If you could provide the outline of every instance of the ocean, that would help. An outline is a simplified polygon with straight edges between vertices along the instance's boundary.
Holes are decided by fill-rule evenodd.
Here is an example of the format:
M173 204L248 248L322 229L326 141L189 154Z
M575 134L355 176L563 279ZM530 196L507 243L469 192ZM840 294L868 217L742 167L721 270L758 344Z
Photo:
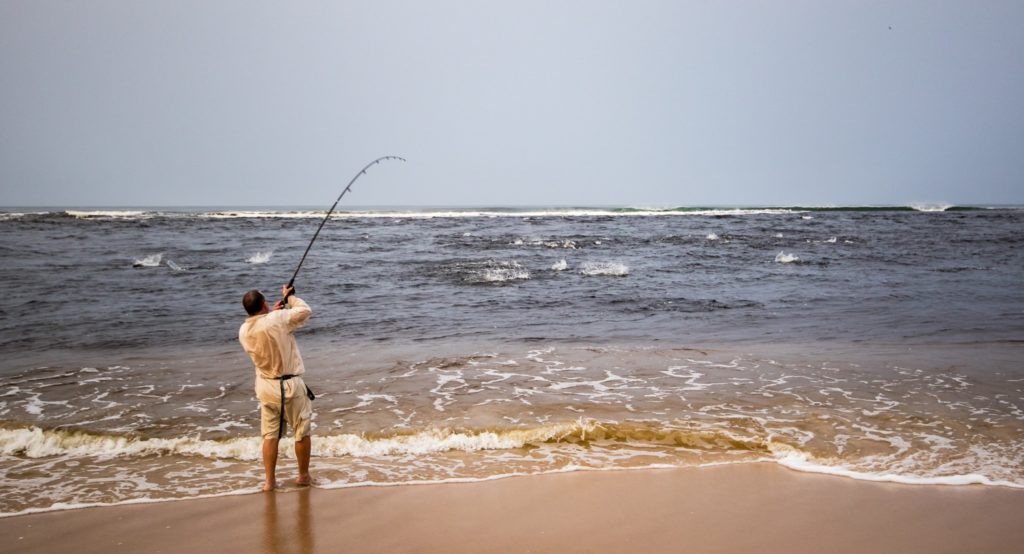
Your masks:
M297 336L315 394L312 472L319 488L483 480L541 473L763 462L860 479L920 484L1024 487L1024 208L1009 206L670 208L346 208L328 221L296 280L297 294L313 307L313 316ZM257 492L262 480L253 367L237 342L244 291L259 287L272 300L287 282L325 211L316 209L210 208L8 209L0 213L0 276L7 300L0 308L0 515L102 505ZM279 480L295 473L291 441L283 441Z

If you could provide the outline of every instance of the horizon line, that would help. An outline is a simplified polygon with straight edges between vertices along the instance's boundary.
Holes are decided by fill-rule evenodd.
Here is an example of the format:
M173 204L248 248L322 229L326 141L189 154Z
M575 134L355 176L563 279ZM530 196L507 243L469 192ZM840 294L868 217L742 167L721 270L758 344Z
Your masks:
M699 203L688 204L682 203L590 204L497 204L489 203L467 204L355 204L337 207L336 211L367 209L547 209L617 209L660 210L686 208L755 208L774 209L797 208L851 208L866 207L877 208L925 206L932 207L1021 207L1024 203L953 202L944 201L914 201L897 203L758 203L733 204ZM134 209L157 208L202 209L213 208L236 209L258 209L266 211L283 211L291 209L328 209L318 204L267 205L255 204L215 204L42 204L0 205L0 210L35 208L44 209Z

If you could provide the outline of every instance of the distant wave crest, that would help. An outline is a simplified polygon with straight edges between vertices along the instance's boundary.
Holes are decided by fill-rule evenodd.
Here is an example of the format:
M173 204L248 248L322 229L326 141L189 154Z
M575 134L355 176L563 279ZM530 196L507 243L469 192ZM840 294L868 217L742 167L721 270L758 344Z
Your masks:
M998 209L1021 210L1023 206L974 206L943 203L915 203L907 205L874 206L784 206L742 207L605 207L495 208L417 208L343 209L332 214L334 219L370 219L377 218L400 219L464 218L483 218L611 217L706 216L714 217L760 215L785 215L812 212L929 212L968 211ZM80 221L98 221L141 220L157 218L240 219L320 219L326 215L326 210L312 209L275 210L269 209L206 209L141 208L137 209L73 209L50 211L0 211L0 221L16 220L28 218L65 219Z

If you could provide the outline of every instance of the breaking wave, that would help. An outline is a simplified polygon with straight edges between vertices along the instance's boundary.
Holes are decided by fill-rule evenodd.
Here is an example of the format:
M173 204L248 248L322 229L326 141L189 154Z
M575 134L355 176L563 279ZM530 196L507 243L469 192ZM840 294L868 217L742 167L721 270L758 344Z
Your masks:
M144 257L140 259L135 259L133 263L133 267L155 267L159 266L161 262L163 257L163 253L158 253L148 256Z
M268 262L271 258L274 252L273 249L269 251L263 252L258 251L248 258L245 262L252 264L263 264Z
M673 429L638 423L611 424L589 419L581 419L564 423L525 428L456 430L447 428L426 429L404 434L363 435L351 434L318 434L313 449L314 455L323 457L417 455L453 451L471 452L489 450L506 450L547 443L580 443L603 441L682 447L713 451L735 450L768 454L770 450L767 437L743 436L724 429ZM117 435L75 430L30 428L0 429L0 454L39 458L54 456L93 457L102 458L177 455L194 455L213 459L260 460L262 442L259 437L239 437L227 439L202 439L194 437L156 438Z
M471 284L498 284L531 279L531 275L528 269L516 261L485 260L484 261L457 262L443 265L438 268L440 274L456 278L459 282Z
M156 212L149 211L127 210L95 210L91 211L75 210L67 210L61 213L77 219L139 219L154 216Z
M909 206L914 210L924 212L943 212L955 207L954 205L946 203L916 203Z
M52 456L89 456L101 458L178 454L187 455L198 455L211 458L233 458L245 460L255 460L259 455L259 444L249 438L239 438L220 441L191 438L146 438L87 432L87 431L52 429L45 430L38 427L0 430L0 455L18 455L30 458L40 458Z
M402 219L469 218L612 217L619 216L642 217L671 216L708 216L713 217L755 215L782 215L812 212L937 212L999 209L1020 210L1021 206L964 206L942 203L917 203L908 205L876 206L783 206L751 207L630 207L608 208L582 207L520 208L403 208L355 209L336 211L331 217L337 219L368 219L379 218ZM28 218L62 218L95 221L143 220L157 218L240 219L318 219L326 216L326 210L300 208L287 210L257 209L144 209L73 209L50 211L14 211L0 212L0 221Z
M484 268L481 272L477 274L482 282L502 282L518 280L526 280L530 278L529 271L516 262L509 262L504 267L492 267Z
M800 262L800 258L794 254L790 253L788 254L783 251L781 251L775 256L774 261L777 263L793 263Z
M313 456L326 459L353 458L384 458L396 456L424 456L452 452L470 453L500 451L503 457L520 455L536 448L582 447L575 455L586 457L592 449L616 450L628 449L661 454L666 467L692 466L710 462L774 462L795 470L837 475L863 480L921 484L977 484L1024 488L1024 483L1010 476L1018 460L1002 458L980 445L964 454L967 458L931 467L912 465L897 455L885 462L877 456L820 456L805 448L800 440L786 439L755 425L719 425L682 421L671 424L638 421L618 423L584 419L531 427L468 429L434 428L401 433L373 435L345 433L319 434L313 444ZM259 461L261 454L262 439L254 436L219 439L203 439L195 437L159 438L115 435L77 430L30 428L0 429L0 455L35 459L59 457L105 460L169 456L196 456L211 460ZM628 458L622 458L618 468L634 467ZM492 478L481 474L473 479Z
M523 447L529 444L596 439L628 439L632 436L653 438L653 435L604 425L592 420L579 420L571 422L523 429L468 430L428 429L412 433L372 436L350 434L318 435L314 445L314 455L328 457L409 455L453 451L503 450ZM258 437L242 437L218 440L190 437L168 438L150 438L97 433L85 431L31 427L0 430L0 454L39 458L53 456L91 456L99 458L152 456L157 455L195 455L215 459L259 460L261 455L262 440ZM683 441L694 444L707 444L707 440L694 437ZM670 440L679 443L677 437Z
M581 274L588 276L627 276L630 270L626 265L616 262L586 262L581 265Z
M45 215L50 212L8 212L0 211L0 221L15 220L20 219L24 217L31 216L36 216Z

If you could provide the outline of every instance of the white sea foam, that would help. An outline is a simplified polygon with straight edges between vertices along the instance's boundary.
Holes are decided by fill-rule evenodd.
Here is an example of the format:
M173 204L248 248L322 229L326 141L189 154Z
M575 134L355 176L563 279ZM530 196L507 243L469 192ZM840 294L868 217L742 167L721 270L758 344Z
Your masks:
M19 219L26 216L33 215L45 215L51 212L0 212L0 221Z
M769 449L774 457L769 459L785 467L799 471L833 475L868 481L887 482L916 485L968 485L975 484L1016 488L1024 488L1024 484L1010 481L995 479L976 473L948 475L922 475L910 473L880 472L861 471L840 464L834 465L816 460L807 453L781 443L769 443Z
M35 395L28 397L25 404L24 409L27 413L34 415L42 415L44 408L44 403L39 398L41 394L35 394Z
M567 239L560 242L558 241L547 241L542 243L549 248L557 248L576 249L577 247L575 241Z
M334 212L331 217L336 219L373 218L396 219L472 218L484 217L489 218L596 217L663 217L743 215L771 215L799 213L799 210L780 208L728 208L685 211L647 209L637 210L619 210L594 208L564 209L557 209L524 211L482 210L475 209L459 210L455 209L430 211L396 210L355 210ZM247 218L323 218L327 211L298 211L284 212L251 210L228 210L196 214L197 217L216 219Z
M268 262L271 258L274 252L273 250L264 252L260 251L256 252L246 260L247 263L254 264L263 264Z
M627 276L629 273L629 268L624 264L616 262L586 262L581 265L581 274L589 276Z
M46 430L36 427L0 430L0 455L18 455L33 459L55 456L89 456L106 459L122 456L132 457L175 454L196 455L214 459L258 460L261 455L261 440L257 437L242 437L223 440L200 439L192 437L166 438L141 438L60 430ZM582 419L572 422L517 430L513 429L499 431L457 431L445 428L427 429L413 434L371 438L354 434L318 435L313 451L314 455L331 457L352 456L380 456L418 454L456 450L469 451L518 448L528 443L556 440L575 434L585 435L600 426L596 421ZM363 402L373 402L369 397ZM289 455L282 449L282 455Z
M109 458L119 456L138 456L168 454L192 454L215 458L231 458L255 461L261 455L258 437L237 438L224 441L201 440L196 438L137 438L125 436L93 434L73 431L48 430L33 427L0 430L0 455L20 455L29 458L40 458L59 455L82 456L93 456L101 458Z
M674 453L700 451L745 453L727 458L733 462L771 461L795 470L825 473L863 480L921 484L971 484L1024 487L1015 477L1002 477L1006 467L1019 467L1000 458L979 464L972 461L956 467L915 470L915 464L864 464L865 459L819 459L794 444L804 444L814 437L813 432L797 438L798 429L774 426L763 434L772 419L730 413L740 427L715 425L694 427L691 422L679 427L627 422L620 424L585 419L518 429L465 429L433 428L382 436L319 433L313 449L321 469L337 475L317 483L324 488L379 485L401 485L431 482L471 482L511 476L568 471L706 465L687 455L679 456ZM174 457L160 463L162 456L200 456L214 464L231 465L239 460L253 464L259 459L261 442L257 436L225 440L199 440L195 438L148 439L33 428L0 430L0 454L59 464L97 463L133 467L137 464L175 464ZM605 379L572 383L570 394L578 394L580 387L607 388L606 396L638 379L605 371ZM674 365L662 374L685 380L685 389L696 391L706 387L700 371ZM461 371L438 370L438 391L467 386ZM440 460L451 460L444 452L474 453L472 467L484 470L465 473L462 464L452 466ZM358 395L360 403L394 405L399 397L373 392ZM30 510L45 511L78 506L56 495L52 506ZM194 497L204 489L185 484L175 494ZM947 440L939 436L929 443L950 450ZM498 370L488 376L512 379ZM290 449L282 447L281 456L292 457ZM144 489L137 489L126 494L150 494ZM772 440L781 434L789 444ZM735 406L723 403L723 409L730 412ZM120 503L146 501L137 497ZM519 425L519 417L504 417ZM219 425L221 431L239 425ZM82 497L87 502L96 497Z
M978 474L933 478L922 478L891 474L875 474L843 470L818 464L814 462L800 463L799 456L791 457L780 453L773 457L683 464L655 462L632 465L622 465L607 463L596 466L577 463L570 463L560 467L529 470L507 470L500 473L477 476L458 476L427 478L409 477L392 481L367 480L365 470L354 471L338 479L323 478L323 472L319 473L315 487L322 489L339 489L369 487L395 487L484 482L509 478L579 472L638 471L692 467L704 468L753 463L774 463L798 471L821 473L867 481L884 481L920 485L954 485L975 484L1016 488L1024 488L1021 484L1000 480L994 480ZM90 507L141 504L252 494L258 494L258 487L248 487L240 489L206 494L189 494L181 497L161 498L144 497L105 502L57 502L49 506L29 508L14 512L0 513L0 518ZM500 461L502 456L498 455L494 459ZM515 457L503 457L513 461ZM647 451L640 455L650 455Z
M358 404L351 406L332 409L331 412L342 412L372 406L375 400L383 400L389 403L396 404L397 400L394 396L385 394L362 394L357 397L360 401Z
M710 241L719 240L719 236L715 233L711 233L707 234L705 238Z
M344 210L332 213L331 217L337 219L359 219L376 218L402 220L414 219L505 218L518 218L528 221L535 218L556 217L700 217L764 215L806 214L806 210L799 208L739 208L671 209L642 208L634 209L568 208L537 209L525 211L492 209L454 209L420 210L394 209L370 210ZM68 210L60 212L0 212L0 220L14 219L30 215L63 214L80 219L108 220L117 219L134 220L155 218L252 219L266 218L279 219L322 219L326 214L326 210L296 210L286 211L264 210L221 210L202 212L184 211L106 210ZM953 204L937 203L916 203L909 207L922 212L940 212L950 209ZM814 219L814 215L802 215L803 219Z
M833 244L837 242L837 237L834 236L822 242L829 243L833 243Z
M953 204L943 203L913 203L909 206L917 211L926 212L943 212L954 206Z
M788 254L781 250L775 257L774 261L777 263L792 263L801 261L799 257L792 253Z
M140 259L135 259L133 263L133 267L155 267L159 266L162 260L163 255L162 253L158 253L148 256L144 257Z
M70 210L66 210L65 213L70 216L80 219L138 219L152 216L153 212L129 210L92 210L88 211Z
M509 430L498 432L487 431L476 433L458 432L447 429L438 429L422 431L411 435L400 435L391 437L370 439L351 434L320 437L313 449L317 455L336 457L349 455L354 456L383 456L417 454L451 451L460 451L499 450L519 448L528 443L541 442L560 438L579 431L578 425L574 423L563 425L553 425L547 428L526 429L521 431Z
M672 366L661 372L667 376L684 379L686 386L675 389L682 391L698 391L705 390L714 385L719 385L723 383L701 383L697 382L706 375L686 366ZM677 373L678 370L686 370L686 373Z
M519 280L528 280L530 277L530 272L515 260L510 262L491 262L490 267L485 267L473 273L473 280L484 282L498 283Z
M145 497L129 499L111 502L57 502L47 507L37 508L31 508L9 513L0 513L0 518L12 517L31 514L71 510L85 508L157 503L196 499L212 498L241 495L256 494L260 492L256 487L250 490L237 490L218 493L194 495L185 497L157 498Z
M233 210L227 211L208 212L196 214L197 217L212 219L265 218L296 219L321 219L326 215L326 211L290 211L286 212L276 211L256 211ZM339 217L339 214L335 213L331 217Z
M492 475L472 477L454 477L427 479L409 479L397 481L348 480L350 479L328 480L318 473L314 488L327 489L340 489L370 487L396 487L429 485L476 483L510 478L578 472L637 471L656 469L671 469L678 466L664 463L651 463L629 467L594 467L575 464L569 464L563 467L531 471L511 471ZM110 502L58 502L46 507L31 508L9 513L0 513L0 518L86 508L170 502L253 494L259 494L260 490L256 487L206 494L195 494L181 497L159 498L145 497L128 499ZM711 467L721 465L729 465L735 462L714 462L697 465L699 467ZM366 473L361 471L355 474L361 477Z
M18 455L33 459L55 456L88 456L104 459L176 454L197 455L212 459L258 460L261 452L261 443L258 437L235 438L226 440L202 440L194 438L141 439L121 436L101 435L70 431L43 430L34 427L22 429L8 429L0 431L0 455ZM366 457L420 454L451 451L503 450L521 447L525 444L559 440L570 435L584 436L601 425L591 420L580 420L575 422L518 430L514 429L498 431L456 431L448 429L430 429L411 434L371 438L354 434L320 435L314 445L314 455L326 457L340 457L347 456ZM282 455L289 456L287 452L282 449Z
M530 274L528 270L520 268L488 268L483 271L482 280L489 282L503 282L517 280L526 280L530 278Z
M563 271L568 269L568 265L565 259L562 259L554 263L551 267L552 270L557 271Z

